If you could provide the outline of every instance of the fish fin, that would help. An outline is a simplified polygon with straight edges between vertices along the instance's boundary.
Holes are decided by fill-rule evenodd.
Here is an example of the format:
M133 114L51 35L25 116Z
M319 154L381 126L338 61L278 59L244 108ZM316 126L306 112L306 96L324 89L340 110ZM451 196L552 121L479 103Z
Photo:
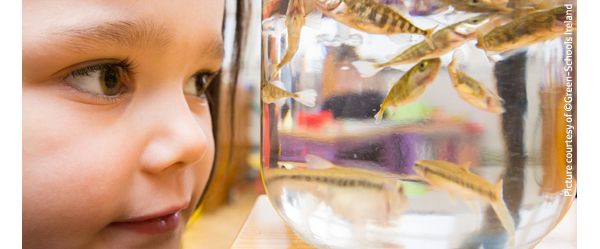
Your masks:
M402 15L403 16L409 16L410 14L410 10L403 4L389 4L391 5L386 5L394 11Z
M285 90L285 87L283 82L279 80L272 80L274 81L269 82L273 85L283 90Z
M279 80L274 80L269 83L276 87L282 90L287 92L286 88L285 87L283 82ZM285 103L288 97L283 97L285 98L278 99L271 102L273 103L277 106L283 106Z
M323 158L316 155L311 154L307 154L305 157L306 163L307 163L307 167L311 169L326 169L335 167L335 165L331 162Z
M374 75L378 72L384 68L378 66L377 63L372 62L368 61L364 61L358 60L360 61L356 61L352 62L352 64L357 70L361 76L361 77L365 78L370 77Z
M374 117L375 117L375 122L376 124L380 124L382 119L383 119L383 115L385 110L381 104L380 106L380 110L376 113Z
M503 107L502 103L503 100L498 97L500 101L500 102L499 106L494 100L494 97L490 96L487 96L486 98L486 102L487 110L490 112L498 114L501 114L505 112L505 110Z
M536 6L526 6L522 8L525 8L542 9L549 9L554 7L559 4L557 3L560 1L550 0L544 0L540 1L537 2Z
M458 62L464 60L465 55L464 54L464 53L460 47L459 49L458 49L454 52L452 57L452 61L454 61Z
M315 105L317 93L314 89L309 89L293 93L296 95L293 98L300 103L306 106L310 107L314 107Z
M435 31L439 25L437 25L432 28L428 29L425 30L426 34L425 35L425 42L432 48L436 47L435 46L432 39L432 36Z
M501 55L497 53L485 52L485 54L488 60L489 61L494 64L504 59L505 58Z
M289 170L292 169L296 168L295 166L288 164L280 164L281 168L284 168Z
M515 226L513 218L504 201L503 196L503 181L502 179L494 186L494 191L497 196L497 200L490 203L491 206L495 212L499 220L502 225L506 230L509 238L509 248L513 248L515 244Z
M494 188L494 192L498 197L500 199L504 198L503 197L503 179L501 179L495 184Z
M462 163L458 165L463 169L468 172L470 172L469 167L470 169L471 163L472 162L464 162L466 163Z
M414 65L414 63L410 63L412 64L399 64L391 65L390 67L396 70L398 70L402 72L408 72Z
M286 102L287 98L282 98L278 100L271 102L273 103L277 106L279 107L283 106Z
M512 13L515 9L505 6L498 6L497 9L499 13L506 14ZM519 9L527 10L527 9L531 10L533 8L530 6L528 7L520 7Z
M527 52L527 48L516 48L518 49L505 50L507 51L499 52L492 52L486 51L485 54L488 59L490 62L495 63L503 60L516 54L523 52Z
M316 10L311 12L306 15L304 27L305 26L316 30L319 29L322 17L322 12Z

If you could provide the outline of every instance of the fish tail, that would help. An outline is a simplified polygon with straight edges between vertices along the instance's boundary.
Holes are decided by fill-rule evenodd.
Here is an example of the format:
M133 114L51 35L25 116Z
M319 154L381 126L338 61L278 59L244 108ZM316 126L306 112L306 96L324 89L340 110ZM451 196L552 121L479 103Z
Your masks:
M370 77L374 75L381 70L384 68L375 63L367 61L359 61L361 60L352 62L352 64L357 70L361 76L361 77L365 78Z
M383 118L383 116L385 109L384 110L383 105L380 105L380 110L376 113L374 117L375 117L375 123L379 124Z
M317 92L313 89L308 89L303 91L295 92L294 95L296 96L292 97L297 101L304 105L310 107L314 107L315 105Z
M487 96L486 99L486 104L488 108L488 111L493 112L491 113L501 114L505 112L505 110L503 106L504 102L500 97L493 95L495 96Z
M484 43L484 34L482 32L478 31L476 31L476 35L477 39L476 47L482 49L486 49L486 47Z
M332 168L334 165L329 161L323 158L316 155L310 154L305 155L305 160L307 164L307 167L311 169L323 169Z
M495 185L494 192L496 193L497 199L491 202L491 206L497 215L498 218L503 227L507 230L507 232L509 239L509 248L513 248L515 244L515 228L514 221L511 214L507 207L505 202L504 202L502 190L502 185L503 181L501 180Z

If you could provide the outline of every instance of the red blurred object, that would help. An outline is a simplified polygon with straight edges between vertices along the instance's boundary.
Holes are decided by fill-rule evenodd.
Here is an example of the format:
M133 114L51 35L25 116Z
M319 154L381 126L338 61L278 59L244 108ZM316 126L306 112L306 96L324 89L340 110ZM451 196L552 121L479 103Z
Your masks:
M333 120L333 114L331 111L327 110L328 111L322 111L318 113L314 114L299 112L298 119L299 126L309 128L315 128L317 129L330 122Z
M464 124L464 127L466 131L472 134L481 134L484 132L485 128L481 125L477 123L469 122Z

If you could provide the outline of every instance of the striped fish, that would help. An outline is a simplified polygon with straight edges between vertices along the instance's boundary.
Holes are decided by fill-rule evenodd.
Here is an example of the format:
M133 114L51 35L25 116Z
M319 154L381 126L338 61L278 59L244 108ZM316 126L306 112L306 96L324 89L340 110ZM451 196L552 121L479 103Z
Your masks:
M480 82L465 73L464 71L460 70L458 63L458 52L455 52L452 60L448 67L448 72L454 87L457 91L460 97L468 103L475 107L488 112L499 114L504 112L503 101L499 96L486 87Z
M292 60L299 47L299 43L301 34L301 30L305 23L305 16L306 14L305 7L302 0L290 0L286 14L285 24L287 28L287 47L284 55L280 61L276 64L271 76L271 79L276 79L278 75L281 68Z
M358 30L373 34L387 34L412 33L422 35L429 39L434 31L435 27L430 29L422 29L418 27L392 7L380 3L376 0L314 0L318 8L326 15L341 23Z
M309 107L314 107L317 93L314 89L309 89L296 92L290 92L284 89L283 88L283 83L279 81L274 81L263 83L261 90L261 98L263 102L267 104L274 103L282 105L285 99L292 98L302 104Z
M380 63L375 63L367 61L356 61L352 63L363 77L368 77L372 76L384 68L395 65L414 63L426 59L438 58L460 46L468 41L476 38L477 30L487 24L492 16L489 14L482 14L450 25L439 30L434 33L431 40L432 45L424 41L416 44L408 48L388 61Z
M414 168L415 172L429 182L433 187L442 189L454 196L458 196L467 199L477 199L485 201L489 203L496 213L501 223L506 230L509 236L509 245L514 246L515 226L514 221L502 197L502 179L495 186L483 178L469 171L468 164L459 165L440 160L420 160L415 163Z
M489 51L503 52L508 50L527 46L531 44L555 38L560 36L567 31L567 25L565 21L567 20L567 7L561 6L553 9L542 11L538 11L516 19L504 25L498 27L483 35L478 33L478 43L475 45L479 48ZM575 31L575 21L573 21L573 31ZM570 13L574 16L576 14Z
M382 120L384 111L389 107L394 106L402 106L415 100L424 93L426 88L436 77L442 62L439 58L424 60L414 66L407 72L394 84L381 104L379 110L375 116L376 123L378 123Z
M265 168L262 175L267 189L271 194L282 189L292 189L310 193L314 196L318 197L333 208L339 213L354 220L360 220L365 217L376 218L385 221L391 217L397 217L406 209L406 197L402 181L402 176L376 172L368 170L335 165L329 161L314 155L306 155L306 168L295 167L291 168Z

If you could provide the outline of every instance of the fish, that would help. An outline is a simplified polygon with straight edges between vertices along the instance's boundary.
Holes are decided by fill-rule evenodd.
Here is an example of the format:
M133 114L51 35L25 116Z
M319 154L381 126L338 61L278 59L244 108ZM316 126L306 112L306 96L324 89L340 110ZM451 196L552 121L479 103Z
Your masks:
M489 89L485 87L482 83L471 77L461 70L460 69L458 63L458 50L453 54L453 58L448 67L448 72L453 85L460 97L468 103L482 110L499 114L504 112L503 104L504 102L500 97Z
M509 0L441 0L446 3L450 5L456 10L464 11L469 12L497 12L508 13L514 10L511 8L507 7Z
M306 21L305 18L306 15L305 6L302 0L291 0L288 5L286 16L285 24L287 28L287 47L284 55L282 58L274 67L271 78L276 79L280 69L285 65L290 62L296 53L299 47L299 43L301 35L301 31Z
M317 8L326 15L341 23L342 23L352 28L372 34L384 34L386 35L404 33L410 33L422 35L428 40L431 36L436 28L424 29L418 27L405 17L398 11L392 7L385 4L380 3L376 0L314 0Z
M288 189L297 189L308 192L322 200L344 216L354 219L361 219L366 216L377 217L383 221L387 221L390 217L395 217L403 212L407 206L407 202L402 181L390 174L370 170L336 165L329 161L318 156L309 154L305 156L306 162L306 168L299 167L265 168L262 175L267 188L272 191L277 191L277 184Z
M315 105L317 92L313 89L308 89L296 92L290 92L283 89L283 83L279 81L271 81L263 84L261 91L261 98L264 103L278 103L288 98L292 98L304 105L310 107L314 107Z
M424 178L433 187L447 191L450 195L464 198L465 199L476 199L484 201L490 204L498 217L499 221L506 230L509 236L509 245L514 246L515 228L514 221L503 199L502 186L502 179L495 185L480 176L473 173L469 170L469 163L457 164L441 160L420 160L415 162L414 169L417 175Z
M569 29L575 32L576 28L575 21L571 22L567 22L572 16L567 16L567 11L572 11L565 6L561 6L549 10L541 11L537 11L514 20L508 23L495 28L485 34L479 33L476 46L487 51L503 52L509 50L524 47L534 43L541 42L547 40L553 39L562 35Z
M392 106L401 106L413 101L423 94L426 88L436 77L441 65L441 61L438 57L434 59L429 59L421 61L404 74L392 87L385 98L380 105L380 109L375 116L376 123L381 122L385 109Z
M352 63L359 72L362 77L369 77L374 75L383 68L395 65L414 63L424 59L438 58L469 41L477 37L476 31L488 23L493 15L489 14L483 14L457 22L437 31L432 35L431 44L423 41L412 46L406 49L402 52L388 61L381 63L375 63L367 61L356 61Z

